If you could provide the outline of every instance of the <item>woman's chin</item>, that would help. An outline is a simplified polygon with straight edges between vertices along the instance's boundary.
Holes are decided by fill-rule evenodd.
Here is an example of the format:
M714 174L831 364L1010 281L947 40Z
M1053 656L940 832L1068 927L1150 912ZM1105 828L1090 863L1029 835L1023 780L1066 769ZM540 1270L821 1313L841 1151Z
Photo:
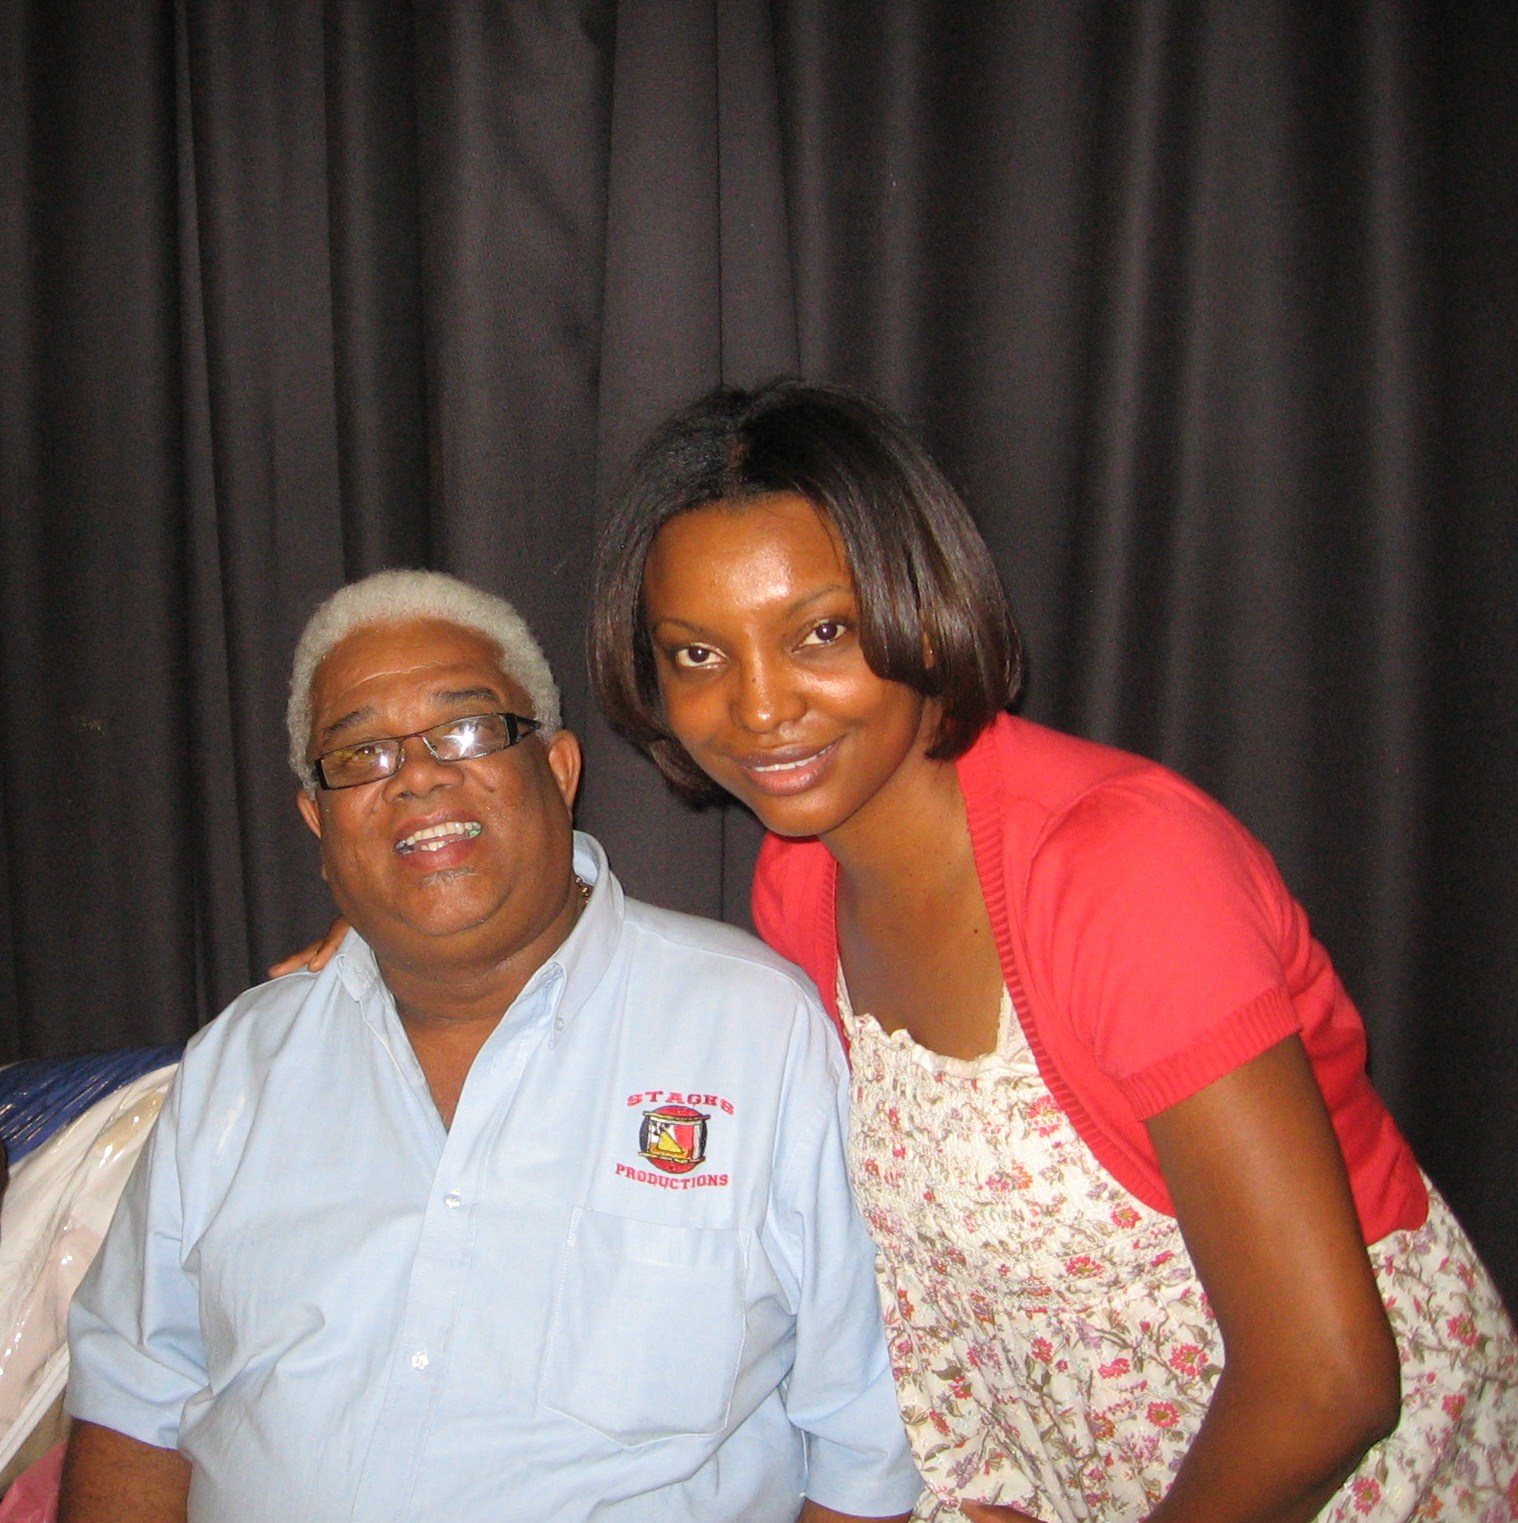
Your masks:
M735 790L734 795L758 820L765 829L774 835L789 839L803 839L824 835L837 824L836 812L827 799L816 793L777 797L751 789Z

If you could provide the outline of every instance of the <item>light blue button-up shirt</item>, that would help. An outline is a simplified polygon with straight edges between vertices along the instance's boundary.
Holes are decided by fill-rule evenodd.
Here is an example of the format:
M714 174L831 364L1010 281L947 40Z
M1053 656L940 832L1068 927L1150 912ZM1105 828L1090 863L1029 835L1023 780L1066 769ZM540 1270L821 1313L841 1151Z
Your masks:
M748 935L625 899L596 842L576 836L576 869L597 888L572 935L534 975L477 1056L446 1131L368 946L352 934L324 973L292 975L249 992L192 1040L171 1095L71 1314L70 1412L154 1445L179 1448L192 1460L191 1523L442 1523L568 1523L572 1520L791 1523L802 1496L866 1517L908 1511L919 1491L895 1406L873 1278L873 1250L849 1195L843 1151L844 1058L808 983Z

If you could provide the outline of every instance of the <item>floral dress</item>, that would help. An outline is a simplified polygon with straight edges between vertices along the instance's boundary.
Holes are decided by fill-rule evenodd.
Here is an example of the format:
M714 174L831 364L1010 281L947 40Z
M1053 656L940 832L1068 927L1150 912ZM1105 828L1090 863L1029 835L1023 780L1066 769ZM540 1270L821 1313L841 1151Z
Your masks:
M961 1516L954 1497L1011 1503L1047 1523L1141 1518L1166 1492L1204 1415L1223 1360L1221 1336L1174 1219L1141 1203L1103 1169L1044 1085L1004 990L996 1051L972 1060L942 1057L852 1011L839 973L839 1005L852 1045L851 1167L857 1198L880 1251L879 1284L903 1416L928 1490L914 1517L944 1522ZM1339 1523L1455 1518L1497 1523L1518 1519L1518 1342L1495 1289L1443 1200L1431 1189L1429 1218L1418 1230L1393 1232L1369 1250L1402 1359L1403 1414L1397 1431L1372 1450L1321 1516Z

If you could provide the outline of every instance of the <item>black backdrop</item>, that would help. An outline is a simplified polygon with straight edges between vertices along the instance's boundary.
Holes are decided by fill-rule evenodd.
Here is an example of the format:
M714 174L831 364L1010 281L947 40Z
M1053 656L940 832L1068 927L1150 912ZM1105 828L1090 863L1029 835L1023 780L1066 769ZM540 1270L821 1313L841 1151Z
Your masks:
M1025 713L1163 758L1223 798L1274 850L1367 1015L1377 1081L1513 1297L1518 1287L1518 807L1518 518L1517 7L1233 0L622 0L11 0L0 8L0 558L0 1059L184 1035L327 918L312 844L296 821L281 729L286 660L305 614L339 581L391 563L441 566L513 596L544 638L591 754L581 817L644 897L742 920L755 831L737 812L684 810L588 710L581 647L587 553L599 490L654 418L709 384L788 370L864 384L907 411L965 490L1001 564L1033 653Z

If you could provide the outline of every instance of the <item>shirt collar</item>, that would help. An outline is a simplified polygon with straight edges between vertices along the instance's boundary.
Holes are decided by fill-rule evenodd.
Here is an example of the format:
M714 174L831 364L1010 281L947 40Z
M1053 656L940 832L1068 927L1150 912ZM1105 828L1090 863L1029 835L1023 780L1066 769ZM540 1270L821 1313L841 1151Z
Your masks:
M589 1000L612 960L621 935L625 912L625 897L599 842L585 832L574 832L574 872L591 887L591 895L570 934L524 989L524 995L554 967L562 976L555 1031L557 1036Z

